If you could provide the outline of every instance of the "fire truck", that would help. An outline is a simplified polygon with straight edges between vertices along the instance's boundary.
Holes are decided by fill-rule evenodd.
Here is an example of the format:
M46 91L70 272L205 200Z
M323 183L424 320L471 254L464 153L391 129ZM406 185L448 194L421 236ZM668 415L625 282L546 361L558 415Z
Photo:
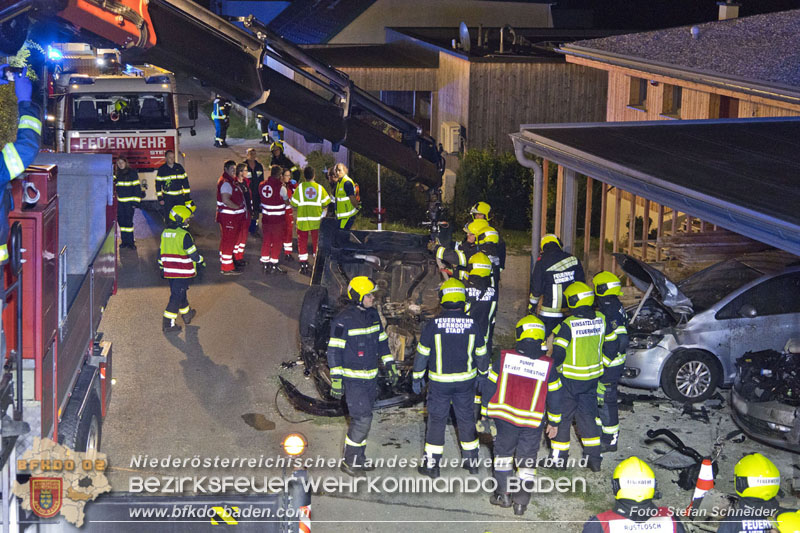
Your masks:
M310 142L327 141L353 149L427 189L432 239L440 229L443 159L436 141L424 133L417 124L355 85L348 75L327 65L278 35L252 16L227 21L190 0L0 0L0 53L14 53L25 41L30 23L59 21L72 30L80 29L82 39L88 33L122 50L121 61L139 65L154 65L204 81L222 95L303 135ZM140 91L106 86L105 74L69 74L62 70L60 83L63 88L62 137L64 151L111 152L121 148L143 150L152 158L167 148L169 134L177 129L175 98L170 81L158 79L159 74L137 76ZM79 413L95 403L93 393L105 403L110 372L110 346L99 343L95 322L97 304L107 292L105 283L101 291L90 290L91 306L84 308L89 317L90 346L66 368L66 378L60 363L55 366L58 376L51 374L50 360L44 351L42 366L26 365L24 356L15 353L8 365L16 372L40 367L42 392L55 385L55 397L41 396L47 400L48 419L54 435L60 435L75 398L88 398L78 406ZM114 531L138 531L153 529L140 523L116 524L133 500L121 493L119 504L89 507L114 522ZM102 255L89 257L90 242L74 247L87 255L79 288L97 276L99 270L110 274L113 268ZM310 531L308 523L302 519L252 524L240 523L236 529L259 531ZM308 509L309 494L263 495L274 504ZM329 255L348 254L356 261L366 261L335 242L328 243ZM34 248L41 265L52 270L53 252ZM127 136L146 137L143 131L165 137L163 148L156 141L125 140ZM169 531L201 531L199 524L169 523ZM391 252L406 245L406 241L388 239L383 247ZM96 383L87 395L72 390L86 381ZM160 120L157 129L144 130L141 126L149 119ZM69 278L64 291L48 292L70 300ZM44 314L45 300L30 304ZM19 314L10 314L4 321L19 321ZM126 109L129 119L138 118L137 124L124 122ZM71 305L82 302L79 289ZM99 427L90 416L88 428ZM8 492L3 486L4 512ZM98 519L96 530L107 531ZM60 339L64 333L57 327L55 337ZM32 431L40 421L30 419ZM54 352L54 360L60 360L61 352ZM177 145L177 135L172 135L173 147ZM54 348L63 351L59 339ZM98 250L107 250L105 240ZM90 520L83 530L93 526Z
M156 200L155 187L156 170L164 161L165 150L173 150L179 163L182 159L179 147L179 139L176 86L173 74L167 70L148 64L135 66L123 64L118 50L97 48L83 43L51 44L50 49L58 52L57 71L53 74L54 88L50 106L55 117L55 139L57 151L71 153L110 153L114 160L121 155L126 156L131 167L137 169L145 194L144 201L152 206Z
M27 448L35 437L47 437L78 451L99 449L103 422L111 396L112 344L103 339L98 329L106 304L116 288L116 229L111 156L106 154L79 155L40 153L33 165L11 183L15 209L10 213L10 259L4 270L0 293L3 303L4 354L7 362L0 384L0 408L2 412L2 459L8 463L2 479L3 519L6 524L21 522L19 507L11 505L10 490L13 481L16 450Z

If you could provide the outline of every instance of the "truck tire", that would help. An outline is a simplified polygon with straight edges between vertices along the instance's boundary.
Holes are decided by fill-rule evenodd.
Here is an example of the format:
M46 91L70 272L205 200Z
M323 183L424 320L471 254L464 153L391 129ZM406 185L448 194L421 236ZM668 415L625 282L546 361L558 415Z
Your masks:
M711 354L698 350L677 351L668 359L663 371L661 381L663 391L669 398L684 403L695 403L705 401L713 395L720 383L722 374L718 360Z
M313 348L315 344L317 332L322 323L322 307L327 301L327 288L319 285L314 285L307 290L302 303L299 321L299 331L303 344Z
M59 424L59 433L62 438L61 443L77 452L85 452L92 449L99 449L101 441L102 430L101 409L100 401L95 392L91 392L82 414L78 417L77 412L71 413L69 410Z

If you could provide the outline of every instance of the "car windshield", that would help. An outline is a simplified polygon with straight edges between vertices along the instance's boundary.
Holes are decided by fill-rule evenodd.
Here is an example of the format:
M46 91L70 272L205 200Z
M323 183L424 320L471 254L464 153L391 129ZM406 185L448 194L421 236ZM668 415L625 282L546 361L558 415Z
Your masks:
M137 93L135 94L78 94L72 95L70 104L71 122L71 129L86 131L136 129L157 129L161 130L174 128L174 116L170 93Z
M692 301L694 312L698 313L706 310L730 293L762 275L759 271L736 260L730 260L712 266L694 274L679 283L678 288Z

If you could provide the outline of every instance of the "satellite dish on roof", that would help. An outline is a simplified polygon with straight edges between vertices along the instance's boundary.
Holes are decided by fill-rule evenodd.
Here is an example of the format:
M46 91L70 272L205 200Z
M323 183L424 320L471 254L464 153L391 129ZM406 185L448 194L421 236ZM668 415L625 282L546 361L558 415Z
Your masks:
M468 53L470 52L471 44L470 36L468 28L465 22L461 22L459 29L459 39L461 47L464 51Z

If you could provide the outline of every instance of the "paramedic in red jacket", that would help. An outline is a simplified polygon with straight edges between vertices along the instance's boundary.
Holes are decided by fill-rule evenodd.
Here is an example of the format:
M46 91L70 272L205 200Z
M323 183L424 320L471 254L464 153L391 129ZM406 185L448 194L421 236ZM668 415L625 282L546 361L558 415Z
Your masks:
M284 237L286 218L285 214L286 208L286 193L281 180L282 168L276 165L272 165L269 178L261 184L259 189L261 205L262 221L262 245L260 262L263 266L265 274L283 274L287 273L279 265L280 255Z

